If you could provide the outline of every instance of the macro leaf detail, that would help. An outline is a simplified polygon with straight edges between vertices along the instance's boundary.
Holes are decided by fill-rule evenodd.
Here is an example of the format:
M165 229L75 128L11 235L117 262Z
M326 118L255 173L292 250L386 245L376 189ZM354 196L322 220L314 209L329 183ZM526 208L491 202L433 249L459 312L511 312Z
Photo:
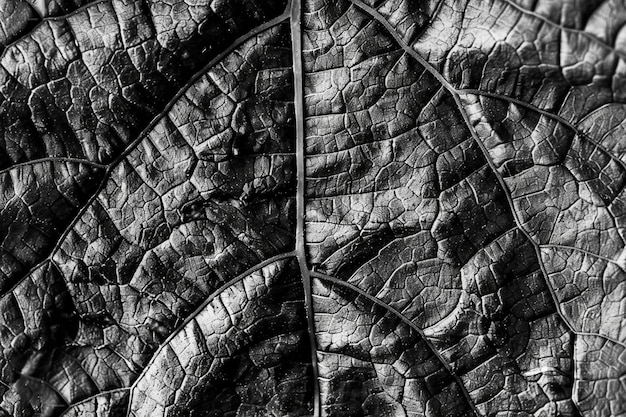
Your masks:
M154 417L161 416L626 416L626 141L626 7L621 0L185 0L5 0L0 10L0 416Z

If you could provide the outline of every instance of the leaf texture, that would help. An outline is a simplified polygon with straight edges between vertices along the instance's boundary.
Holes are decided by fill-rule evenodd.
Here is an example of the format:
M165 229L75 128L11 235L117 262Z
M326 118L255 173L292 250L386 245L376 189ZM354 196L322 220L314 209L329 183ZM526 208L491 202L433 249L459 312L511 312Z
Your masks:
M243 415L273 415L278 416L307 415L311 408L311 379L310 358L302 288L297 262L288 260L272 263L224 289L204 307L191 316L188 320L158 352L133 387L130 408L130 416L154 414L171 416L192 415L212 410L226 414L234 412Z
M626 181L626 7L622 0L234 0L4 0L0 9L0 416L172 416L626 416L626 273L625 189Z

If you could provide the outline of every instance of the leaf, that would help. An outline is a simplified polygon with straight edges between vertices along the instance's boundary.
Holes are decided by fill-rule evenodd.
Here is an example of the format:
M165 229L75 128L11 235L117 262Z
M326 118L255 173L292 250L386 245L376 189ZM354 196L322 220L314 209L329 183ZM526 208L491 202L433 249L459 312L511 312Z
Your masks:
M329 415L401 415L405 413L417 415L427 414L444 415L474 415L476 411L463 385L424 337L423 333L409 320L400 313L359 289L334 278L314 273L314 305L317 316L316 325L319 347L320 382L322 395L323 411Z
M0 16L0 415L15 416L446 416L626 416L624 309L626 154L622 139L626 124L626 6L619 0L435 0L289 0L184 1L172 0L6 0Z
M170 416L193 415L210 410L219 414L237 413L243 415L264 415L287 416L308 414L311 404L311 377L310 358L302 288L297 262L290 260L279 260L230 283L188 318L187 322L161 347L133 387L129 410L132 417L155 413Z

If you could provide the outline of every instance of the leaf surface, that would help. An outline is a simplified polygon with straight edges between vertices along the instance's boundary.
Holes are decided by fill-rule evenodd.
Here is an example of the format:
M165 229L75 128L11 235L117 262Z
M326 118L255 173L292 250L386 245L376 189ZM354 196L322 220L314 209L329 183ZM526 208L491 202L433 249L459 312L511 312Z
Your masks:
M626 7L619 0L438 0L238 0L234 1L124 0L6 0L0 16L0 416L108 416L613 416L626 415L625 251L626 111Z

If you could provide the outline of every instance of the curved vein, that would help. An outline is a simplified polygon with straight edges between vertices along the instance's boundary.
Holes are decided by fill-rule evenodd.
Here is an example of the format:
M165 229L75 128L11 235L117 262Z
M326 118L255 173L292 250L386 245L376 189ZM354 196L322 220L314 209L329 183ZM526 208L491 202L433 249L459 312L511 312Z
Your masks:
M490 168L497 180L506 198L514 220L517 227L533 247L536 255L539 266L544 277L547 281L548 274L545 266L541 259L540 249L538 244L524 227L519 215L515 209L514 202L509 188L501 175L498 171L485 146L478 136L461 101L460 97L456 89L428 62L404 41L400 36L378 11L367 5L360 0L349 0L355 5L364 11L381 24L403 49L439 81L452 97L473 139L483 154ZM550 285L547 285L556 310L571 333L576 333L573 326L563 313L554 290Z
M544 115L556 121L561 123L583 139L591 143L599 149L606 153L607 155L622 167L622 169L626 170L626 162L616 156L601 144L592 139L586 135L578 128L573 124L564 118L558 115L539 108L536 106L526 102L510 97L505 96L501 94L483 91L476 89L458 89L456 93L466 94L470 94L488 97L512 103Z
M96 162L78 158L66 157L45 157L36 159L15 164L0 170L0 175L7 173L14 169L18 169L25 166L34 165L40 163L50 162L71 163L81 164L93 167L99 169L106 169L107 165L98 163Z
M346 281L341 280L335 277L318 272L312 271L311 276L325 281L330 282L348 289L366 298L370 301L393 314L412 329L417 332L420 337L426 344L437 358L445 369L452 375L463 394L474 415L479 416L480 414L476 408L463 382L458 374L452 369L448 363L440 354L425 335L422 330L407 317L400 312L383 301L369 294L360 288Z
M75 225L98 197L101 192L106 186L108 179L115 168L144 140L147 135L173 107L180 98L186 93L187 89L203 76L207 71L235 49L250 39L264 31L285 21L289 18L289 8L285 12L271 20L255 28L238 38L225 49L207 63L188 80L168 102L162 111L155 116L152 120L126 148L118 157L109 164L98 187L92 195L87 201L68 225L46 258L31 268L29 272L38 268L51 260Z
M39 11L29 3L29 5L39 17L38 23L24 32L12 41L5 45L0 56L0 61L3 60L8 50L30 35L46 23L52 21L64 20L92 6L95 6L108 0L95 0L95 1L85 4L67 13L59 15L42 17L39 13Z
M574 246L555 244L539 244L540 248L552 248L557 249L574 251L579 252L592 257L603 260L610 263L614 264L623 269L622 265L617 261L608 257L594 253L584 249L575 247Z
M596 36L585 31L573 28L569 28L558 24L535 12L526 9L509 0L500 0L524 14L526 14L534 17L549 25L564 31L578 34L613 52L623 60L626 60L626 53L623 52L608 44Z
M85 398L73 404L69 404L68 408L61 413L58 417L63 417L67 415L73 408L87 403L92 400L97 398L100 396L112 394L119 392L130 391L130 387L123 387L125 388L120 388L102 391L98 393Z
M223 284L209 295L199 306L194 309L180 325L176 327L166 339L161 343L159 347L152 355L152 357L145 366L143 370L137 377L130 388L134 389L137 383L154 362L159 353L169 344L184 327L188 324L217 297L225 290L243 279L265 267L275 262L284 259L296 257L296 252L292 251L282 254L276 255L252 267ZM129 403L129 407L132 400L132 391Z

